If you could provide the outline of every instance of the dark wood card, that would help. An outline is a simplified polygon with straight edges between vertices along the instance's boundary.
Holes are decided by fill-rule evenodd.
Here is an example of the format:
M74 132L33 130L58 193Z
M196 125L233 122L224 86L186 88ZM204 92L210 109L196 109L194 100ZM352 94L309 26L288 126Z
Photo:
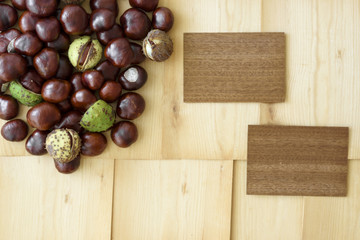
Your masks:
M311 127L289 126L275 126L262 125L258 126L249 126L248 131L247 186L247 194L266 195L292 195L315 196L346 196L347 192L348 154L348 142L349 132L348 128L340 127Z
M285 79L286 63L285 58L286 50L284 33L184 33L184 102L257 102L272 103L285 101L285 91L286 93Z

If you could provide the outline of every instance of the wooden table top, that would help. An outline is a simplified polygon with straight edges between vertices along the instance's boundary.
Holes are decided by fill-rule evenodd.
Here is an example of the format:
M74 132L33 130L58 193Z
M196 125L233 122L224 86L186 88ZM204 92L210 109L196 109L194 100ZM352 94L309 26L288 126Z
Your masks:
M10 143L0 138L0 239L202 239L307 239L360 239L360 37L360 3L355 0L292 0L199 0L160 0L160 4L173 10L175 18L174 28L169 33L174 41L174 55L164 63L145 62L142 66L148 71L149 79L145 86L139 91L145 98L147 105L144 115L135 121L139 129L139 141L130 148L121 150L110 141L105 153L98 157L83 157L80 170L70 175L58 174L49 156L37 157L31 156L24 150L24 142ZM245 103L183 103L183 36L184 32L286 32L287 93L285 103L273 104ZM350 127L348 193L346 197L256 196L246 194L247 127L256 124L269 124ZM120 14L129 7L128 0L119 0ZM21 117L25 116L26 108L22 107ZM89 9L88 2L83 4Z

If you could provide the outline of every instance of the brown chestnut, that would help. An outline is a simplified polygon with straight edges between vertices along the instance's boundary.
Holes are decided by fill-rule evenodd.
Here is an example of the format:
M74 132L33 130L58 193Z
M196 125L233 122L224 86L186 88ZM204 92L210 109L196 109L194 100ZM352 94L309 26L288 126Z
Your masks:
M21 31L21 32L25 33L26 32L30 32L35 31L36 27L36 22L41 18L29 11L24 11L26 12L23 12L19 19L19 27Z
M115 39L124 37L125 36L123 31L120 25L116 24L114 24L109 30L98 32L96 34L98 39L102 45L107 45L110 41Z
M71 76L73 72L73 67L70 62L67 56L63 55L60 55L59 60L59 66L57 72L55 76L55 78L62 79L69 79Z
M60 33L58 38L55 41L49 42L46 43L46 47L52 48L59 52L60 53L66 52L69 48L70 44L70 39L68 35L64 33Z
M7 47L8 49L9 42L8 40L4 38L0 38L0 54L2 53L6 53L7 51Z
M120 74L119 81L124 89L127 90L137 90L141 88L146 82L148 76L146 70L140 66L136 65L135 65L128 68Z
M33 155L43 155L47 153L45 146L46 138L49 132L50 131L45 131L35 130L28 138L25 144L25 148L27 151L28 152Z
M133 60L132 60L131 64L139 64L145 61L146 58L143 52L142 47L142 46L136 43L132 42L130 44L132 50L134 54Z
M9 120L16 117L18 115L19 109L19 105L17 101L12 96L8 95L0 95L0 118L5 120Z
M101 9L107 9L114 12L116 17L118 14L118 7L117 0L90 0L90 6L92 10Z
M84 86L92 90L98 90L102 86L104 82L104 78L101 72L97 70L86 70L82 75L82 82Z
M47 17L55 13L57 8L58 3L57 0L26 0L26 6L28 10L37 15L41 17Z
M99 32L109 30L115 23L115 13L107 9L97 9L93 11L90 18L90 25L91 29L95 32Z
M145 106L145 101L143 97L139 94L134 92L127 92L121 96L118 102L116 109L117 114L120 118L128 120L133 120L137 118L144 112Z
M85 87L82 83L82 73L76 72L78 73L74 73L71 78L70 81L72 85L73 92L75 92L79 90L84 89Z
M140 40L144 39L147 35L147 34L151 29L151 22L147 15L139 9L131 8L127 10L126 10L120 18L120 22L123 28L125 35L129 38L135 40Z
M48 79L56 75L59 65L59 54L54 49L50 48L45 48L37 54L34 58L33 60L33 64L36 70L42 78L47 79Z
M61 120L61 114L59 109L53 104L47 102L43 102L36 105L30 109L27 113L27 121L29 125L40 130L48 130L50 129L57 123Z
M57 125L55 125L55 128L62 129L60 128L72 129L79 133L82 131L83 131L83 129L80 124L80 121L82 117L82 113L76 110L73 110L65 114Z
M11 0L12 5L17 9L20 10L24 10L28 9L26 7L26 0Z
M109 43L106 47L104 53L106 58L114 65L120 68L124 67L128 65L132 62L134 55L129 42L126 38L119 38L111 41Z
M21 34L22 33L18 30L14 28L12 28L0 33L0 38L4 38L8 40L9 41L11 41L16 38L20 36Z
M127 121L120 121L113 126L111 132L111 137L113 142L118 146L124 148L126 148L133 144L137 140L138 136L138 131L136 126L134 123Z
M71 86L70 82L64 80L56 79L52 79L45 82L42 87L41 94L43 99L48 102L53 103L59 103L65 100L69 97L71 90Z
M45 18L38 20L35 26L36 32L39 38L44 42L48 42L55 41L59 36L61 28L60 25L59 21L54 17L48 17L50 18Z
M66 113L70 111L71 109L72 111L72 107L70 99L68 98L61 102L56 104L56 105L59 109L61 112L62 113Z
M4 31L16 24L18 17L18 15L16 9L9 5L0 3L0 31Z
M54 160L54 162L55 166L58 171L59 172L65 174L69 174L74 172L79 168L80 164L80 153L75 159L69 162L65 163L60 162L56 160Z
M20 78L20 82L23 87L35 93L40 94L41 92L42 85L44 81L40 76L34 69L31 69Z
M107 140L105 136L101 133L92 132L88 132L81 135L82 144L81 149L81 154L88 156L96 156L101 154L105 149L107 145Z
M9 82L17 79L25 73L27 69L27 61L21 56L17 54L13 53L4 53L0 54L0 81L7 82Z
M23 120L19 119L14 119L16 120L7 121L9 122L5 123L1 129L1 134L3 137L5 139L9 141L19 142L25 139L28 133L28 127L26 123Z
M103 76L105 81L115 81L121 69L113 65L107 60L105 60L97 65L95 69L101 72Z
M77 91L72 95L71 99L71 103L74 108L79 110L83 112L85 112L90 106L94 104L97 100L96 96L89 90L87 89L82 89Z
M174 17L172 12L169 8L163 7L158 7L153 13L152 22L152 26L154 29L158 29L167 32L172 28L174 21Z
M158 5L159 1L160 0L129 0L130 5L135 8L139 8L147 12L154 11Z
M88 26L89 21L88 16L88 15L85 10L81 6L77 5L66 5L62 11L60 17L60 21L65 32L70 35L78 35L83 34Z
M14 44L15 51L23 55L32 56L33 56L42 49L42 43L35 33L29 32L27 33L25 33L15 39Z
M113 81L106 81L101 88L99 92L99 95L101 99L109 103L115 102L120 96L122 91L122 88L120 83Z

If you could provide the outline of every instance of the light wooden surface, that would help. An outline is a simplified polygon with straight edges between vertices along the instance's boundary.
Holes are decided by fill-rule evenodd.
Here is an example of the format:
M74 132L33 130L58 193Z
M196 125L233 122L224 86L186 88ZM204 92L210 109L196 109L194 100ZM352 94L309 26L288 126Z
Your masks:
M245 160L247 152L247 128L248 124L271 123L293 125L341 126L350 127L349 159L360 159L360 18L360 3L356 0L201 0L160 0L160 5L172 8L177 21L170 33L175 45L174 54L166 63L153 63L148 61L143 65L149 73L149 80L140 92L146 98L147 108L142 117L135 121L139 128L139 141L128 149L119 149L112 143L101 157L83 159L82 167L77 173L67 176L59 175L53 167L52 161L45 157L30 157L23 148L24 142L15 144L0 140L0 239L110 239L111 234L116 239L202 239L229 239L229 229L231 225L231 240L250 239L358 239L360 235L360 160L351 160L349 165L348 194L347 198L310 197L245 196L246 161L235 161L233 182L228 160ZM233 103L183 104L183 32L269 32L285 32L287 47L287 87L286 102L279 104ZM119 0L121 13L128 7L128 0ZM182 184L186 178L188 194L182 195ZM230 222L228 210L232 209ZM171 159L194 159L180 161ZM229 198L233 201L230 207ZM228 190L233 188L233 194Z

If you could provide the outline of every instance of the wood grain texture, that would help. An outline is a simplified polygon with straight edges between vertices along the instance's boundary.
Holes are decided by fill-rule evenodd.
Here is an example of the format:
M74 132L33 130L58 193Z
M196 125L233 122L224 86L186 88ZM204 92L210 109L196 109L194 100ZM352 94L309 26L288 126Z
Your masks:
M102 161L95 158L83 158L79 170L71 175L58 174L53 162L46 157L0 157L0 164L0 239L110 239L111 233L113 175L114 159L107 159Z
M285 37L284 33L184 33L184 102L283 102L285 99Z
M112 239L145 239L149 240L170 239L230 239L231 204L233 161L213 161L173 160L171 161L116 161L114 193L113 227Z
M310 127L288 126L249 126L248 135L247 194L270 195L299 195L322 196L345 196L347 192L347 177L348 165L347 161L348 147L348 138L349 132L348 128L338 127Z

